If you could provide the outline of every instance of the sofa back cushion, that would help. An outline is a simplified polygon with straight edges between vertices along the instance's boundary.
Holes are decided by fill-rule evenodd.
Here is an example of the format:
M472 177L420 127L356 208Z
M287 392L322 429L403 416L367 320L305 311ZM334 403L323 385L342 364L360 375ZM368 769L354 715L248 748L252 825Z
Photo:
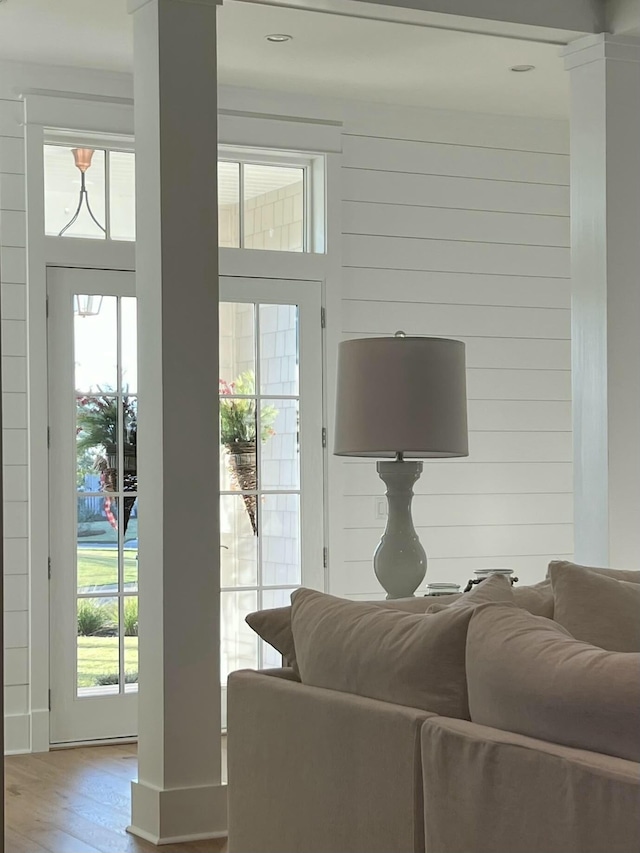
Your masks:
M473 611L467 635L466 663L469 707L472 720L480 724L556 743L620 757L640 762L640 654L611 652L575 639L561 626L550 620L534 616L519 608L495 605Z
M554 560L549 563L547 577L550 578L553 567L556 573L560 572L566 569L579 569L591 571L597 574L610 577L631 583L640 584L640 570L632 570L605 568L586 566L567 561Z
M407 613L366 603L355 602L300 588L292 594L292 627L300 678L306 684L359 695L434 712L443 716L469 719L465 672L466 633L473 606L451 608L433 615Z
M546 579L538 584L530 586L512 587L513 603L531 613L553 619L554 605L554 599L550 580ZM481 598L485 595L484 587L488 579L474 586L470 592L461 595L441 596L426 610L427 614L439 612L450 606L454 606L459 602L463 604L469 601L470 597L480 596L474 599L475 603L479 603ZM493 596L487 598L488 601L496 600Z
M555 602L555 621L562 625L575 638L610 651L627 652L640 652L640 584L628 582L594 572L578 566L549 566Z

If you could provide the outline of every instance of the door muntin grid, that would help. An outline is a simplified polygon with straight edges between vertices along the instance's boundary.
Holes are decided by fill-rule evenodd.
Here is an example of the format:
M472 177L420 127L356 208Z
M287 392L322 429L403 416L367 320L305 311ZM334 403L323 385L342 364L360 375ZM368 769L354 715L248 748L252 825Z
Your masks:
M302 581L301 453L305 453L300 433L300 307L296 304L270 303L266 301L222 301L220 307L220 377L221 435L220 454L221 529L222 683L234 668L279 665L277 653L264 643L259 644L244 622L246 613L288 602L289 595Z
M104 296L98 300L98 313L84 317L78 308L83 304L82 296L74 298L74 336L76 460L76 530L75 585L77 624L76 659L76 694L78 698L135 692L137 688L137 614L138 592L137 560L137 395L136 340L136 300L132 297Z

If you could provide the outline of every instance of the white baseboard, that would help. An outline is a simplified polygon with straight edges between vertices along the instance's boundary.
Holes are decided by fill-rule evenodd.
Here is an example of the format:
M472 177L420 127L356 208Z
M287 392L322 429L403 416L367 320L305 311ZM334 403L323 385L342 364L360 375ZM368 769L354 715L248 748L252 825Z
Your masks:
M31 714L10 715L6 715L4 719L4 724L5 740L4 744L5 750L5 755L9 755L22 754L31 752Z
M128 826L126 830L127 832L155 845L163 845L193 842L212 839L227 838L227 832L207 833L167 837L159 837L142 829Z
M227 837L227 786L221 784L176 789L162 790L143 782L132 782L132 821L127 831L157 845Z

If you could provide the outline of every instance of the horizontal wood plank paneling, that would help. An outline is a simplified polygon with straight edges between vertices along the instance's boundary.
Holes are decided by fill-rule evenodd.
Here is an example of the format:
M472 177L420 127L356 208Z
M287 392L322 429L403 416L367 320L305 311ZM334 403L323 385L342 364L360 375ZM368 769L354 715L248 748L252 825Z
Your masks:
M393 236L490 243L509 243L526 245L568 247L570 238L568 217L505 213L480 210L467 210L399 204L384 204L364 202L344 202L342 209L342 227L345 234Z
M527 338L568 340L570 336L570 312L564 309L549 309L430 304L425 303L411 304L400 302L387 302L380 304L374 301L359 301L343 300L343 328L345 332L352 331L385 334L401 329L410 334L456 337Z
M402 139L417 142L437 142L454 145L485 147L567 155L569 151L569 123L565 120L547 119L525 116L492 115L461 111L429 110L377 104L374 110L369 104L350 104L345 119L346 132L353 137L377 137L381 139ZM264 96L260 93L261 103Z
M481 147L470 145L457 145L345 135L343 139L343 164L348 167L422 174L433 174L506 181L527 182L539 184L569 185L569 160L566 155Z
M571 375L569 370L534 370L490 369L468 368L467 373L467 393L469 399L551 400L571 401Z
M540 214L559 217L569 217L569 187L562 185L540 184L512 181L492 181L445 175L427 175L344 167L342 171L343 198L350 202L375 202L383 204L410 205L457 209L461 211L500 211L520 214Z
M540 308L570 308L570 292L567 280L563 278L537 278L533 282L530 276L512 276L472 273L414 270L392 270L364 267L360 268L344 268L342 272L343 297L350 300L401 301L410 303L484 305L488 306Z
M451 557L492 558L507 556L519 552L532 556L552 553L566 553L571 551L573 546L573 532L571 524L538 525L534 524L497 526L421 527L416 518L416 529L427 554L433 558ZM345 558L347 562L364 560L373 553L380 537L377 530L360 528L345 530Z
M457 494L523 494L572 493L572 463L532 463L524 462L502 463L474 463L467 461L457 464L446 462L429 461L425 464L422 476L414 488L416 494L446 495ZM378 476L373 461L345 462L345 495L383 495L384 489Z
M570 558L572 550L566 554L555 553L530 555L515 554L484 558L474 557L429 558L425 583L438 582L458 583L463 589L469 579L474 577L473 573L477 568L500 567L514 569L519 580L519 586L538 582L544 579L549 561L559 558ZM361 600L365 599L384 598L384 592L377 582L373 573L371 555L366 559L346 564L345 571L335 577L334 594Z
M26 537L21 539L6 539L4 543L4 569L5 575L14 574L22 574L26 575L28 571L28 541Z
M506 243L478 243L452 240L448 241L386 236L365 236L348 234L343 236L343 265L349 267L374 267L384 269L405 269L481 273L508 275L526 275L540 277L568 278L570 274L570 259L568 249L559 247L514 245Z
M501 525L552 524L570 524L573 519L573 503L571 494L549 494L473 495L417 495L413 502L413 514L416 524L423 526L463 526L467 524ZM345 518L344 529L371 528L382 534L386 520L375 517L379 499L379 495L365 501L360 497L347 497L344 502Z

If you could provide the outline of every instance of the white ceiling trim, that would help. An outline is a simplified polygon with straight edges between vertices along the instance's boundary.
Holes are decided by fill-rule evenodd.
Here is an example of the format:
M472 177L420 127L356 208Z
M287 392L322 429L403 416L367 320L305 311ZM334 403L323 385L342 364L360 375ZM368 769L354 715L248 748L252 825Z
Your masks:
M594 16L592 20L585 16L581 21L583 28L566 28L551 24L543 25L487 17L477 16L478 9L474 6L475 16L454 13L452 8L448 8L446 13L441 11L429 11L418 8L417 3L401 1L401 5L389 5L381 0L232 0L236 2L284 8L315 13L365 19L404 25L522 40L547 44L564 45L583 35L601 32L605 23L600 21L600 16ZM446 0L445 6L455 5Z

